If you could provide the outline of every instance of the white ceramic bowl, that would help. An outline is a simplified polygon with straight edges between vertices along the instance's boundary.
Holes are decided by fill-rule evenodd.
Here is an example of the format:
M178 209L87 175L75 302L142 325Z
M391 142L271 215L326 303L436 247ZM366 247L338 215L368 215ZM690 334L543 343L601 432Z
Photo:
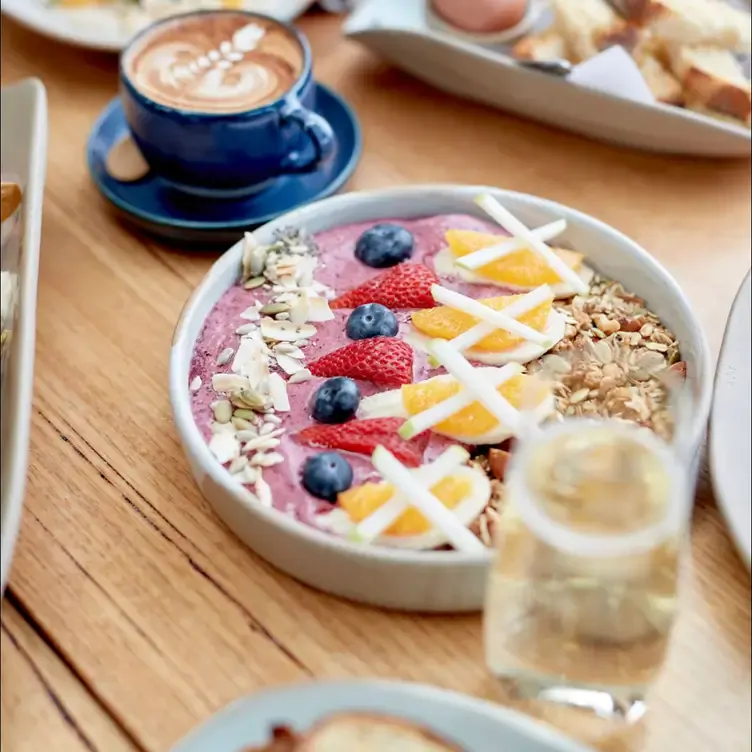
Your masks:
M188 377L193 348L211 308L238 279L243 244L238 243L217 261L185 305L174 335L170 367L170 392L175 421L197 484L224 522L257 553L283 571L312 586L343 597L383 607L417 611L454 612L481 610L490 555L472 555L451 551L401 551L380 547L360 547L306 526L280 512L254 504L247 493L212 456L192 416ZM489 191L529 226L539 226L563 216L569 225L563 239L585 255L595 267L643 297L679 339L695 404L684 438L696 450L703 440L710 401L713 376L708 348L700 326L678 284L644 249L606 224L573 209L532 196L477 186L429 185L341 195L306 206L261 227L255 234L261 242L270 242L276 230L293 225L314 233L349 223L392 217L407 218L449 213L481 214L473 199L482 191Z

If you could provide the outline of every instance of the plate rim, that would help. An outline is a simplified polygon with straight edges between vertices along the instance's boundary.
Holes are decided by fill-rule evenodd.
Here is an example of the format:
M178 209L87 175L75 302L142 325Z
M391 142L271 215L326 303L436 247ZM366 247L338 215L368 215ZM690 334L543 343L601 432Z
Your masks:
M3 88L2 96L27 89L33 92L33 101L28 116L32 132L30 143L34 145L26 156L28 167L27 183L24 187L22 254L22 263L20 269L20 297L17 315L17 327L21 336L12 338L15 344L14 380L17 384L10 416L11 432L10 477L5 487L7 494L2 515L2 529L0 535L0 593L4 592L8 579L14 550L21 521L26 486L30 437L36 333L36 316L39 260L48 139L47 104L46 88L38 78L29 78Z
M124 33L111 41L102 41L91 35L82 34L70 29L66 31L45 19L46 15L51 12L59 12L52 8L45 7L34 0L2 0L2 11L26 28L42 36L50 38L67 45L103 52L120 53L133 35L129 33ZM280 20L290 21L301 15L312 5L314 0L295 0L295 7L280 16Z
M715 374L713 389L713 399L709 425L711 480L715 497L735 545L748 570L752 571L752 532L747 531L746 525L740 524L737 519L736 505L729 501L729 489L734 485L721 480L719 471L720 463L717 459L718 454L723 452L723 439L724 433L719 424L721 420L717 411L718 395L725 385L721 375L725 365L730 358L729 354L732 348L732 333L737 321L743 315L743 309L740 305L746 296L752 297L752 268L745 276L733 299L727 319Z
M281 699L290 693L298 692L307 693L343 690L355 692L374 691L408 699L416 696L433 703L448 704L459 710L484 715L498 723L502 727L509 727L529 735L531 740L558 745L550 752L589 752L587 747L558 730L527 715L490 700L455 690L422 683L393 679L356 678L334 679L313 679L288 683L265 688L242 696L225 705L193 728L172 747L169 752L191 752L191 746L199 741L199 737L214 725L222 723L223 719L241 711L251 709L256 703L270 700L276 696Z

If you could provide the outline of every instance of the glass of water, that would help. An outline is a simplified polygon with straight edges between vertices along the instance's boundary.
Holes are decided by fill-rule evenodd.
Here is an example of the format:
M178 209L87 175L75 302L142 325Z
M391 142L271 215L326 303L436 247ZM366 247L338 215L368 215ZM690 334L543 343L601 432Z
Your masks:
M484 623L486 662L501 684L506 701L566 729L570 722L581 726L584 718L592 732L611 734L620 726L635 724L645 712L645 694L663 665L677 608L680 559L690 512L689 473L676 452L649 430L622 421L573 418L526 434L518 444L505 477L506 501L499 525L498 550L489 580Z

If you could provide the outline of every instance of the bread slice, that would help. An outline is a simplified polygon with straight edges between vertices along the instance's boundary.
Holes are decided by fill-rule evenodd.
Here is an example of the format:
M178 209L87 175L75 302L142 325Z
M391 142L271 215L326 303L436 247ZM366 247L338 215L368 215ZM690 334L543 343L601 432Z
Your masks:
M705 46L691 47L684 46L670 50L669 55L672 71L682 83L687 104L694 109L709 110L745 123L749 121L752 111L752 93L749 80L745 76L743 69L732 53L720 48Z
M273 728L273 738L269 743L261 747L246 748L245 752L296 752L300 738L289 728L282 726L278 726Z
M557 33L564 39L566 46L571 52L572 62L578 63L589 59L610 46L620 45L631 51L638 42L638 30L618 15L605 0L553 0L554 26Z
M366 713L347 713L331 716L315 725L304 737L294 752L461 752L459 748L439 738L429 731L402 719Z
M752 49L752 33L750 13L733 7L722 0L621 0L625 4L627 16L634 22L649 28L655 36L672 45L710 45L736 52L749 54Z
M22 192L19 186L15 183L2 181L0 187L0 221L4 222L17 210L21 203L22 199Z
M512 48L512 54L516 59L542 61L569 59L568 52L564 39L555 29L551 28L540 34L527 36L519 40Z
M669 70L664 65L654 54L643 54L637 61L640 70L647 84L657 101L667 104L680 106L684 104L685 100L684 90L682 84L676 76Z

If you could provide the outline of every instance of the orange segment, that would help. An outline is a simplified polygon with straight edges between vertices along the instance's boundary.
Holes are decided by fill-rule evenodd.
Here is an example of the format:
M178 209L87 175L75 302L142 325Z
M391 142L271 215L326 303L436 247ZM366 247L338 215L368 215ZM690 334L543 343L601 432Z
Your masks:
M417 311L412 314L412 323L420 332L430 337L450 340L475 326L480 321L469 314L444 306ZM498 352L511 349L525 340L504 330L498 330L478 342L471 350ZM549 301L518 317L518 321L540 332L545 329L551 310L551 302ZM500 311L524 296L518 295L509 295L478 300L493 310Z
M357 524L367 518L390 499L394 492L394 488L390 483L367 483L350 489L338 495L338 503L348 514L352 521ZM460 476L448 476L432 487L432 492L449 510L457 507L471 491L472 483L469 478ZM392 536L413 536L428 532L433 526L417 509L410 507L383 533Z
M461 385L454 379L432 379L425 381L403 386L401 392L404 407L409 416L416 415L453 396L461 389ZM498 424L497 418L478 402L474 402L444 421L434 426L433 430L446 434L469 437L480 436L496 428ZM517 374L496 389L514 408L521 409L523 396L528 396L525 392L533 382L531 377ZM544 398L542 393L536 403Z
M534 252L526 249L509 254L475 270L474 273L500 283L516 287L533 289L543 284L556 284L561 282L560 277ZM450 251L458 258L488 247L510 240L508 236L495 235L466 230L448 230L445 235ZM553 248L554 252L572 269L578 269L582 264L584 256L579 253L564 249Z

